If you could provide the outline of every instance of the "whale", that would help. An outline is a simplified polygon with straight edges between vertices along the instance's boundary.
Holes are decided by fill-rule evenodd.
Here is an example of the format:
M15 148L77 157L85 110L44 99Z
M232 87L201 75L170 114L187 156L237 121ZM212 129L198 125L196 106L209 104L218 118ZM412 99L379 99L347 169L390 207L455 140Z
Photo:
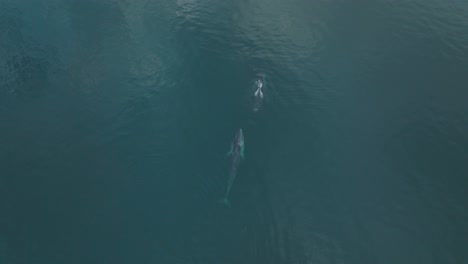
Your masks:
M263 98L263 94L262 90L263 86L263 81L260 79L259 79L256 81L257 89L254 94L256 98L257 97L261 99Z
M228 176L228 182L225 193L222 199L219 200L219 202L227 206L230 206L230 202L228 198L233 184L237 174L238 168L241 162L244 158L244 135L242 129L239 129L236 134L234 139L232 142L230 150L227 155L230 159L230 164Z

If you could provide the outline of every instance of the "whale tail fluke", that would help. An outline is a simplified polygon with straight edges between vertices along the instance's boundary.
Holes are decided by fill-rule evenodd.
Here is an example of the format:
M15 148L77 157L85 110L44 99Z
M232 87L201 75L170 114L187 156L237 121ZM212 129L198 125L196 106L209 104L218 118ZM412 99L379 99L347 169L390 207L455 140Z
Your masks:
M263 99L263 93L261 89L257 89L259 90L255 91L255 97L260 97L260 99Z
M262 93L261 89L259 89L254 93L255 97L258 97L262 99L263 97L263 91Z

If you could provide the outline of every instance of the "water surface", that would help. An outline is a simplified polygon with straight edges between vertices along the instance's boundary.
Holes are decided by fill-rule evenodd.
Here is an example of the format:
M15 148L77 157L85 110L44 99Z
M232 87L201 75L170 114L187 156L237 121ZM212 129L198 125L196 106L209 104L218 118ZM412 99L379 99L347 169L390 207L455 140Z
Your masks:
M468 4L458 0L361 1L253 0L240 1L50 0L45 2L0 0L0 263L71 263L222 263L468 263L468 199L466 192L468 185ZM225 155L238 128L245 130L245 160L241 163L230 197L232 206L228 209L216 203L225 190L229 165ZM257 112L251 97L258 77L265 78L265 98Z

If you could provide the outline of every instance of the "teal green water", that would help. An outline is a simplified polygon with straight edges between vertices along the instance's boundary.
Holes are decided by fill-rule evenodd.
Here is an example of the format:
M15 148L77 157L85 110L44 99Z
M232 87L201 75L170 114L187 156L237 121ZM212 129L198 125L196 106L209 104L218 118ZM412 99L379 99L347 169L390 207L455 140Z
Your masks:
M468 264L468 223L468 2L459 0L357 1L331 0L264 1L260 0L219 1L205 0L152 1L138 0L60 0L38 1L0 0L0 264L159 263L163 264L332 263L445 263ZM226 154L239 127L245 134L245 160L241 161L229 196L230 208L217 203L226 190L230 165ZM264 99L257 102L253 96L257 78L264 78Z

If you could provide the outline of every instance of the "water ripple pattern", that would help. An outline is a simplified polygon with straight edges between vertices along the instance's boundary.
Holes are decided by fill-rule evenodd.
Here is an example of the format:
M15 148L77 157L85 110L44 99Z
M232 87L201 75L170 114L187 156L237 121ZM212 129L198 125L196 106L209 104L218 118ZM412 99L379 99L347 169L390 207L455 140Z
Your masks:
M468 3L460 0L355 1L333 0L250 0L228 1L200 0L153 1L145 0L0 0L0 264L26 263L51 264L74 263L248 264L337 263L468 263L468 206L466 192L468 185ZM245 158L240 165L229 196L231 208L216 203L226 189L229 160L226 154L237 129L242 128L245 138ZM257 79L264 81L262 102L254 100Z

